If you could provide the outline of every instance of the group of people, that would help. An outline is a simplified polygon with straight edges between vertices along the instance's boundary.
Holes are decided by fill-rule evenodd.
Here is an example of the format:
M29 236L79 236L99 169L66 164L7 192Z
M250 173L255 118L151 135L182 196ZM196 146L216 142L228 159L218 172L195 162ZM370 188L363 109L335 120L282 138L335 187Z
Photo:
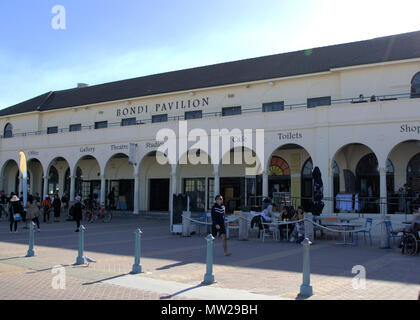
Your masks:
M274 222L274 216L273 212L278 212L277 217L277 221L282 221L286 222L293 221L297 222L291 225L279 224L278 226L280 237L280 239L289 239L290 242L295 242L300 243L304 238L304 222L302 221L304 217L304 210L302 206L300 206L296 209L292 206L281 205L279 209L275 203L273 203L270 197L263 200L263 210L261 214L262 219L264 224L261 226L268 229L269 227L268 223Z
M64 205L64 209L68 208L68 199L65 194L60 198L58 194L52 195L45 195L45 197L42 201L38 193L33 194L28 194L26 206L24 203L24 197L22 191L19 196L13 192L8 196L2 191L0 191L0 218L4 215L9 218L10 226L10 233L17 233L18 222L22 221L26 225L22 228L27 229L31 221L36 224L38 233L40 230L40 225L41 211L43 216L43 223L50 223L50 215L53 211L54 218L54 222L59 222L60 218L62 205Z

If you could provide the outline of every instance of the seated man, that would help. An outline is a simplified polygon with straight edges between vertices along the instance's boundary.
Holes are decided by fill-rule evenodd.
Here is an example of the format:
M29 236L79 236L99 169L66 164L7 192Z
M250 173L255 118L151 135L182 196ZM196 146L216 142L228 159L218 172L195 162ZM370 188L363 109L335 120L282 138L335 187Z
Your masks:
M294 242L295 241L299 243L303 240L304 234L304 223L305 222L301 221L297 223L296 222L292 233L292 237L290 238L290 242ZM298 221L303 219L304 217L304 212L303 207L299 206L298 209L292 219L294 221Z
M286 221L290 221L294 216L295 215L295 211L293 207L289 206L290 207L286 207L282 206L283 210L281 210L281 214L280 219L286 222ZM290 235L293 230L293 224L281 224L283 225L279 225L280 234L280 238L287 238L288 239ZM285 234L288 233L287 235Z
M261 216L262 216L264 221L262 222L272 222L272 219L273 205L269 204L267 208L263 210Z

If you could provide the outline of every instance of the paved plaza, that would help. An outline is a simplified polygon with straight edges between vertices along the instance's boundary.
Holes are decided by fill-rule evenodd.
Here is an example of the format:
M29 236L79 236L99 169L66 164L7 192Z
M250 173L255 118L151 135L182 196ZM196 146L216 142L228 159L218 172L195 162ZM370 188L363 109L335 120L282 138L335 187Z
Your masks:
M28 249L29 232L19 224L18 234L9 233L9 222L0 220L0 299L12 299L35 300L52 299L103 300L107 299L130 300L134 299L149 300L223 299L244 300L277 300L302 299L298 296L302 282L303 247L299 244L267 238L264 243L252 235L247 242L233 237L227 243L232 256L224 257L220 237L215 242L213 274L216 282L210 285L201 285L206 271L206 246L205 233L185 237L169 233L169 221L164 218L153 218L128 214L116 216L110 224L98 222L87 225L85 235L85 254L97 261L88 265L75 266L78 249L78 233L74 232L76 223L62 220L58 223L41 224L41 232L35 232L35 257L25 257ZM361 239L358 247L333 244L331 240L316 239L310 249L311 261L311 283L314 294L307 300L363 300L368 299L417 300L420 290L420 254L414 256L402 255L399 249L379 249L379 239L375 239L372 247ZM134 261L135 231L139 226L142 231L141 258L142 274L130 275ZM65 274L65 288L54 288L58 273ZM361 265L366 273L366 282L357 279L362 273L352 273L353 268L360 270ZM61 266L58 272L55 266Z

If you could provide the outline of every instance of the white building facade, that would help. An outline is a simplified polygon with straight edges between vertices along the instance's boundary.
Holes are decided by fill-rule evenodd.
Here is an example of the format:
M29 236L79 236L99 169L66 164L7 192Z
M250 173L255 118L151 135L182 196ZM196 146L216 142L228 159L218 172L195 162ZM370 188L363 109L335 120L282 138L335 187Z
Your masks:
M21 191L22 181L18 168L20 150L26 153L29 174L28 183L30 193L68 195L72 201L78 193L84 198L98 190L101 203L105 204L108 192L114 187L119 209L134 211L169 211L172 194L190 194L192 210L206 211L212 206L215 194L224 195L228 211L259 208L262 197L285 196L294 205L303 205L309 212L312 196L312 170L316 165L320 169L324 185L325 213L342 210L334 199L339 195L357 195L359 202L349 210L370 213L393 213L402 211L398 198L400 188L407 182L416 192L420 191L420 32L406 34L335 46L246 60L104 84L48 93L0 111L0 127L4 131L0 141L0 189L8 194ZM189 130L202 129L210 135L212 130L264 130L262 167L253 174L247 174L248 164L222 163L222 159L242 149L232 142L242 143L246 138L230 137L233 147L224 153L220 148L218 160L210 150L200 150L200 155L208 160L207 164L179 163L160 165L154 155L163 142L155 141L160 129L172 129L180 140L179 125L185 119ZM131 143L137 145L133 162L129 161ZM255 142L250 149L257 153ZM349 56L339 59L340 52ZM178 158L187 157L184 151ZM189 151L197 153L197 147Z

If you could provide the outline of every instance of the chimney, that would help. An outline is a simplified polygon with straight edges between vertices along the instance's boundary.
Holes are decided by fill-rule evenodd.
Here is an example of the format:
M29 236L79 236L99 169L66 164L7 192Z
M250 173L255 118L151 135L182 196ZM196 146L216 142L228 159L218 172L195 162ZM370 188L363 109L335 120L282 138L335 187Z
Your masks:
M88 84L84 83L78 83L77 86L77 88L81 88L88 87Z

